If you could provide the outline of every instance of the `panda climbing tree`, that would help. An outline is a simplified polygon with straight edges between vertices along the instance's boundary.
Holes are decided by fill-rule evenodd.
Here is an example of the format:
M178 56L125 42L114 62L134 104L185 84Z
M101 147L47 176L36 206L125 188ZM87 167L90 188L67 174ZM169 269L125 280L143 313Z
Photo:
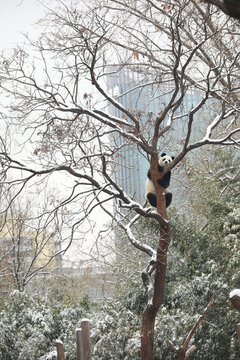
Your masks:
M166 207L167 207L171 204L172 198L172 193L168 188L170 183L171 173L170 169L167 173L163 174L164 168L170 164L174 159L174 157L172 156L167 155L166 153L162 153L158 161L158 172L160 176L160 179L157 179L157 183L162 187L163 187L164 191ZM157 200L156 191L152 178L150 169L149 169L147 174L146 187L146 198L152 207L157 207Z

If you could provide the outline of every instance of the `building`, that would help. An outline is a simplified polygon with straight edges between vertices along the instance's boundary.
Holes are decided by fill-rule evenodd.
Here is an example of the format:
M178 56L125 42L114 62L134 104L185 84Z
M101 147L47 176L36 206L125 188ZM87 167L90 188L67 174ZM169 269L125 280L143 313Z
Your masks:
M166 79L162 82L151 81L151 76L146 76L128 66L120 69L115 66L108 67L107 74L107 89L110 94L127 109L134 113L138 117L146 139L151 139L153 129L152 124L158 115L164 108L169 101L173 91L173 84ZM119 148L119 150L115 158L116 162L115 173L117 183L126 193L132 196L141 203L145 203L145 184L147 171L149 167L149 160L146 156L136 144L129 144L121 137L116 136L113 140ZM182 106L178 109L179 118L168 133L166 137L162 137L161 142L161 151L174 156L181 148L187 129L186 117L188 112L197 105L201 98L201 93L195 89L190 89L185 95ZM187 187L181 185L181 197L178 196L179 183L183 184L183 172L177 169L172 174L171 188L174 194L174 204L182 203L182 199L187 197L183 193ZM204 120L209 110L205 109L194 122L194 126L191 138L192 140L201 139L203 132ZM111 104L109 107L109 113L115 116L121 117L122 115L118 109ZM187 175L185 179L187 182Z

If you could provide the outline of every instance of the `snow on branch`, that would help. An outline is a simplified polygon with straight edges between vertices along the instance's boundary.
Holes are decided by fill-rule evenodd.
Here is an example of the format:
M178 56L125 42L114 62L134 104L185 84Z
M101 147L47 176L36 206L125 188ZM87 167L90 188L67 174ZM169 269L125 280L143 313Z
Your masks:
M131 229L131 227L140 217L141 216L137 215L131 219L127 225L125 225L123 221L118 221L118 225L124 230L130 242L134 247L152 257L156 257L156 251L152 249L149 245L141 243L141 242L137 240L133 233Z

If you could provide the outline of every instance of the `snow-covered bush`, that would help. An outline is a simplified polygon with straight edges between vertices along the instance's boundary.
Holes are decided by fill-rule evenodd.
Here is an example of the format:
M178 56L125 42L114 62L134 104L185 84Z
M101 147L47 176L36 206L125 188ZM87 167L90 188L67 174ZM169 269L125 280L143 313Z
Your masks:
M54 304L46 298L38 299L24 293L18 291L14 291L5 304L5 308L0 313L0 359L9 360L33 360L37 359L46 360L56 359L56 350L55 343L56 339L60 339L64 341L65 351L69 360L74 358L76 346L75 341L75 330L81 320L85 315L84 310L81 306L72 308L66 307L66 304Z
M140 328L141 324L139 316L135 313L127 309L121 304L105 304L98 312L93 319L94 326L92 328L91 335L92 343L94 344L93 349L93 356L94 360L110 360L114 359L125 360L140 359Z
M0 358L7 360L16 359L27 360L39 358L47 352L54 335L54 320L52 312L42 303L25 294L15 290L10 296L7 302L5 310L2 310L0 314Z

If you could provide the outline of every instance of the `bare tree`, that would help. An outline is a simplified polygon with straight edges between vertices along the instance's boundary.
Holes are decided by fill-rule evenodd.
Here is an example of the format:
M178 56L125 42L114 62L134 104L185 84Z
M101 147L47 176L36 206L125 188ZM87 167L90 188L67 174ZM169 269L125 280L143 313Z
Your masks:
M11 123L10 130L22 132L21 152L16 155L4 144L1 153L2 178L6 193L10 188L13 194L10 204L14 203L23 190L47 184L47 179L55 174L67 174L66 180L68 187L60 202L48 211L52 219L59 217L63 208L72 209L71 218L68 222L69 240L66 250L85 220L99 207L112 219L112 225L122 227L133 247L150 256L142 275L148 301L142 316L141 357L145 360L152 360L154 356L154 327L156 315L164 299L165 278L167 265L167 254L170 241L170 223L168 219L163 192L158 183L158 154L166 145L174 150L175 159L162 175L180 163L188 153L207 145L231 146L239 148L239 27L238 23L209 4L192 0L170 1L95 0L88 4L77 0L74 5L59 1L54 9L48 9L48 14L41 24L47 29L38 41L29 43L38 53L33 60L26 49L17 48L12 56L1 58L1 91L12 99L10 110L6 115L6 122ZM157 195L157 212L144 206L135 200L133 195L121 188L114 172L119 167L122 150L131 152L133 148L150 160L150 168ZM159 242L154 249L148 245L148 239L137 240L131 230L141 216L155 219L159 225ZM159 110L151 116L135 104L125 104L120 98L125 94L132 94L137 89L148 96L149 106L159 99ZM109 92L106 85L108 76L120 77L120 72L129 69L137 75L133 83L119 93ZM198 92L197 100L187 109L184 105L187 95L194 90ZM181 132L179 140L173 140L180 128ZM106 204L114 202L114 210ZM9 203L2 210L3 214L9 207Z
M33 219L30 211L27 207L27 201L22 208L10 206L9 211L1 216L0 222L1 226L0 231L0 248L1 252L0 261L0 290L7 293L13 289L17 289L22 292L27 285L39 276L43 279L53 273L60 266L60 248L57 242L57 225L54 232L46 229L42 216L38 219ZM40 286L40 281L34 285Z

